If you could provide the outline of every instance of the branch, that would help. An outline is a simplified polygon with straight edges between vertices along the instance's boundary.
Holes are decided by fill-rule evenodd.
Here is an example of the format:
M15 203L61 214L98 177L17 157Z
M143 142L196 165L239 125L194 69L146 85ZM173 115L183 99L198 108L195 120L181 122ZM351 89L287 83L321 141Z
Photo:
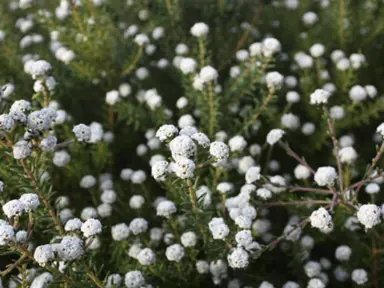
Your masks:
M302 165L306 167L312 174L315 174L315 170L307 163L305 159L301 158L297 153L290 148L288 144L283 142L279 142L279 144L287 153L287 154L293 158Z

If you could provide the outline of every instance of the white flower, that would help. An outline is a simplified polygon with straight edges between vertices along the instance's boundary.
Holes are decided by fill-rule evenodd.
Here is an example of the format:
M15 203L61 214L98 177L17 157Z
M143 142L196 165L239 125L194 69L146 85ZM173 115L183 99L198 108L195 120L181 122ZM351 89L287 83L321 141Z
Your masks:
M238 135L233 137L229 140L228 144L231 150L231 152L239 152L243 151L247 144L247 143L243 136Z
M241 246L246 247L250 245L253 241L252 234L250 230L242 230L238 232L237 232L235 236L235 238L236 242L239 247Z
M193 36L197 37L201 37L205 36L209 33L209 29L208 25L202 22L198 22L200 23L196 23L191 27L190 32Z
M366 229L372 228L372 227L381 223L381 214L380 207L377 206L373 204L365 204L360 207L357 213L357 217L359 222L364 225Z
M229 156L229 150L228 146L224 143L223 142L215 141L210 144L209 154L218 162L227 160Z
M172 245L167 247L165 254L167 259L170 261L176 262L180 262L181 260L184 256L184 247L179 244L174 244Z
M188 53L189 51L189 49L187 45L183 43L179 43L176 47L175 50L176 54L180 55L184 55Z
M40 60L33 62L33 63L31 67L31 72L32 76L36 77L40 77L45 76L49 73L52 68L51 64L44 60Z
M245 179L248 184L252 183L260 179L261 176L260 173L261 170L259 166L253 166L248 169L245 175Z
M132 90L131 85L127 83L123 83L119 85L119 93L122 97L126 97L131 94Z
M375 86L371 85L367 85L364 87L367 93L370 98L375 98L377 96L378 92Z
M195 167L195 163L191 160L187 158L183 157L177 157L176 163L173 169L173 170L178 178L179 177L181 179L186 179L193 178L194 174Z
M115 105L120 99L119 92L117 90L113 90L111 91L110 91L106 93L106 97L105 99L107 104L111 106Z
M317 44L312 45L310 48L310 53L312 57L317 58L323 56L324 52L325 52L325 48L324 45L316 43Z
M315 228L323 229L331 224L332 220L332 218L328 211L322 207L317 210L312 212L311 217L310 215L310 220L312 227L317 227Z
M173 125L163 125L158 129L156 133L156 137L162 142L169 140L174 137L178 133L178 129Z
M384 137L384 122L382 123L377 127L376 132L380 134Z
M53 260L55 257L54 253L50 244L46 244L48 245L43 245L36 247L34 254L34 258L41 266L45 266L46 263Z
M310 278L314 277L319 275L321 271L321 266L319 262L312 261L308 261L304 266L304 270L307 276Z
M208 224L208 225L213 237L213 239L225 239L229 233L229 229L227 225L224 222L223 218L213 218Z
M112 225L111 232L113 240L117 241L121 241L127 239L130 233L130 230L128 226L124 223L120 223L113 226Z
M321 89L316 89L310 96L310 104L326 104L328 101L328 99L331 95L328 91Z
M94 236L101 233L102 231L102 226L99 220L91 218L84 222L81 227L81 231L83 232L84 237L88 238L89 237Z
M336 179L338 178L336 170L332 167L329 166L325 167L319 167L314 176L314 178L315 182L320 186L333 186Z
M228 182L221 182L217 185L216 190L218 191L222 194L226 194L227 193L233 189L233 184L232 184Z
M368 280L368 275L366 271L367 270L361 269L354 269L352 272L352 273L351 277L354 282L359 285L364 285Z
M30 143L24 140L21 140L14 144L13 149L13 154L14 158L18 160L27 158L32 152Z
M145 46L144 45L149 43L149 39L147 35L143 34L137 34L134 39L134 41L137 45L141 46Z
M13 119L10 115L6 114L2 114L1 116L0 114L0 131L4 131L6 132L11 131L15 124ZM1 99L0 97L0 101L1 103ZM1 91L1 86L0 89Z
M318 17L317 14L311 11L304 13L302 17L302 20L305 25L310 26L314 24L318 21Z
M335 258L340 261L348 261L352 253L352 251L350 247L346 245L344 245L337 247L337 249L335 251Z
M269 190L265 188L260 188L256 190L256 195L261 198L266 200L267 199L271 198L272 196L272 192Z
M72 131L73 131L76 137L79 142L89 142L91 138L91 130L89 126L83 124L79 124L74 127Z
M262 48L262 52L265 57L271 57L276 53L280 52L281 48L281 44L280 43L277 39L270 37L263 39L261 50ZM253 47L253 49L256 49L256 47ZM255 50L254 52L256 52Z
M181 70L183 74L187 74L194 73L196 69L197 65L197 62L192 58L190 58L186 57L188 58L183 58L180 63L180 70Z
M24 208L26 212L35 211L40 204L39 198L37 194L31 193L26 193L21 196L19 200L24 206Z
M155 263L156 261L156 256L152 249L148 248L144 248L138 253L137 258L137 259L141 265L151 265Z
M63 167L67 165L70 162L71 158L71 157L67 151L63 150L62 150L54 153L53 160L54 165L58 167Z
M209 266L208 262L207 262L203 260L198 260L196 263L196 269L199 274L207 274L209 271Z
M360 102L365 100L367 97L367 92L363 87L359 85L356 85L352 87L349 92L349 98L354 101L356 102Z
M9 218L11 218L15 216L21 216L24 211L25 207L23 203L19 200L11 200L2 206L3 211L5 215Z
M144 286L145 284L145 280L141 272L139 271L130 271L125 274L125 277L124 282L126 287L129 288L139 288Z
M300 101L300 96L298 92L294 91L288 91L286 95L286 101L290 103L296 103Z
M208 82L216 80L218 77L218 73L216 69L211 66L206 66L202 68L199 74L200 79L203 84Z
M340 161L343 163L351 164L356 160L358 155L357 156L356 150L352 147L345 147L341 149L340 149L339 153Z
M249 262L249 256L247 252L244 249L240 248L235 248L228 254L228 258L227 256L229 266L233 268L244 268L248 266Z
M112 288L117 286L118 287L120 286L122 281L122 277L118 274L110 274L107 279L106 288Z
M138 235L138 234L146 232L148 228L148 221L147 221L143 218L136 218L132 220L129 225L129 229L131 230L134 235Z
M186 247L194 247L196 245L197 241L197 236L195 232L189 231L190 232L185 232L181 235L180 240L183 246Z
M172 155L172 156L175 160L179 157L181 157L190 158L194 156L196 151L196 145L193 140L189 137L185 135L175 137L169 144L169 147L171 151Z
M49 152L53 152L57 144L57 138L55 136L51 136L51 135L44 138L42 139L40 143L40 148L44 151Z
M288 114L284 114L281 118L281 122L282 126L291 130L295 130L300 127L300 122L299 117L291 113L286 113Z
M145 202L145 198L141 195L134 195L130 198L129 203L129 204L131 208L136 210L141 208Z
M206 148L210 146L210 141L207 135L201 132L199 132L192 134L190 137L198 143L198 145L203 146L201 147Z
M83 177L80 182L80 187L85 188L83 189L88 189L93 187L94 185L95 187L96 182L96 178L94 176L90 175L87 175Z
M12 226L3 221L4 222L0 222L0 246L5 245L14 239L14 231Z
M324 288L326 287L324 283L320 279L316 278L311 278L313 279L310 279L308 283L307 288Z
M158 217L159 216L168 217L175 213L176 213L177 209L175 203L169 200L164 200L159 203L156 208Z
M304 180L309 178L311 174L310 170L305 166L300 164L299 165L298 164L294 170L294 172L295 178L299 180L303 179Z
M380 191L380 187L377 183L371 182L373 183L369 183L365 188L365 191L369 194L375 194L379 192Z
M333 106L332 108L331 106L329 113L330 111L330 117L335 120L339 120L344 118L345 114L344 110L342 106Z
M283 75L278 72L274 71L270 72L268 72L265 77L266 82L269 89L278 90L282 88L283 83L284 79Z
M279 129L273 129L268 133L266 141L269 145L273 145L280 141L283 136L286 133L283 130Z
M64 231L73 231L80 230L83 223L80 219L76 218L74 218L69 220L68 220L65 225L64 229L66 230Z
M82 240L75 236L64 236L57 250L58 254L59 257L63 260L70 261L78 259L84 254L84 244Z

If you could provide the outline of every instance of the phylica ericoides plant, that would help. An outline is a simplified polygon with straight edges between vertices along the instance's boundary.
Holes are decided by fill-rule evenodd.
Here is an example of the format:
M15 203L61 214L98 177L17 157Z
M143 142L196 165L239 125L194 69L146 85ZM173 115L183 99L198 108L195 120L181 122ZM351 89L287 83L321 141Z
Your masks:
M190 287L350 287L354 286L381 287L384 282L381 264L384 238L382 186L384 182L383 160L384 142L382 65L383 7L381 1L321 0L230 1L226 0L191 1L183 0L63 0L57 1L7 0L0 4L0 200L2 214L0 219L1 287Z

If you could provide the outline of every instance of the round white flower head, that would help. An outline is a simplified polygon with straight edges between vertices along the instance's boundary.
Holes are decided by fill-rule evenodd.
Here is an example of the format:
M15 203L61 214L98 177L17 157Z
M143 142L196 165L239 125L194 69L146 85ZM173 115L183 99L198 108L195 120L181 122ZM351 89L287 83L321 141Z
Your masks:
M298 92L294 91L288 91L286 95L286 101L290 103L296 103L300 101L300 96Z
M231 152L240 152L244 150L244 149L247 145L247 143L243 136L237 135L236 135L229 140L228 144L231 150Z
M130 180L132 175L134 171L133 170L129 168L124 168L126 169L122 169L120 173L120 178L125 181L129 181Z
M228 159L229 155L229 150L228 146L224 143L223 142L215 141L210 144L209 154L218 162L225 161Z
M377 127L376 132L380 134L384 137L384 122L382 123Z
M249 55L248 51L244 49L241 49L236 52L236 59L241 62L243 62L249 59Z
M299 117L291 113L286 113L288 114L284 114L281 118L281 122L282 126L291 130L295 130L300 127L300 122Z
M214 239L225 239L229 233L230 232L228 227L224 222L223 218L213 218L208 224L210 230Z
M298 164L294 170L294 174L296 179L300 180L304 180L309 178L311 174L310 170L305 166L300 164L299 165Z
M195 121L193 117L189 114L185 114L180 117L178 121L178 125L180 128L184 128L189 126L193 126L195 123Z
M105 100L108 105L112 106L116 104L120 99L119 92L117 90L113 90L106 93L106 97Z
M196 245L197 241L197 236L195 232L189 231L190 232L185 232L181 235L180 240L183 246L186 247L194 247Z
M171 151L172 155L172 156L175 160L179 157L182 156L180 157L190 158L194 156L196 151L196 145L193 140L189 137L185 135L175 137L169 144L169 147Z
M173 170L178 178L179 177L181 179L186 179L193 178L194 174L195 167L195 163L191 160L187 158L183 157L178 157L175 165L173 169Z
M261 170L259 166L253 166L249 168L246 173L245 176L246 183L250 184L260 179L261 175L260 174Z
M0 246L6 245L8 243L14 239L15 234L12 226L3 221L5 223L0 223Z
M311 11L304 13L302 17L302 20L305 25L310 26L314 24L318 21L318 17L317 14Z
M148 222L143 218L136 218L132 220L129 225L129 229L131 230L134 235L138 235L138 234L146 232L148 228Z
M24 208L26 212L35 211L40 204L39 198L37 194L31 193L26 193L21 196L19 200L24 206Z
M313 211L310 217L310 220L312 227L317 227L315 228L323 229L331 224L332 220L332 218L331 216L325 208L322 207L317 210Z
M126 239L129 237L130 231L129 227L125 223L121 223L113 226L112 226L111 230L112 238L116 241L121 241Z
M330 113L330 117L335 120L339 120L344 118L345 114L344 110L342 106L333 106L332 108L331 106L329 113Z
M76 218L74 218L69 220L68 220L65 225L64 229L66 230L64 231L75 231L79 230L79 232L83 223L80 219Z
M180 63L180 69L182 72L182 73L186 75L187 74L194 73L196 69L197 65L197 62L192 58L191 58L185 57L187 58L183 58Z
M102 203L111 204L115 203L117 198L117 195L115 191L111 189L108 189L103 191L100 197L100 199Z
M365 100L367 97L367 92L363 87L359 85L356 85L352 87L349 92L349 98L353 101L357 102L361 102Z
M359 285L364 285L368 280L368 273L363 269L354 269L352 272L351 277L354 282Z
M149 43L149 39L147 35L140 33L142 34L137 34L134 39L134 41L137 45L142 46L143 46Z
M110 274L107 279L106 288L120 287L122 281L122 277L118 274Z
M339 153L340 161L343 163L351 164L356 160L358 155L357 154L356 150L352 147L345 147L341 149L340 149Z
M222 194L226 194L227 193L233 189L233 184L228 182L221 182L217 185L216 190L218 191Z
M73 131L76 137L79 142L89 142L91 138L91 130L89 126L83 124L79 124L74 127L72 131Z
M267 136L266 140L269 145L273 145L280 141L283 136L285 133L286 132L280 129L272 129L267 135Z
M265 57L271 57L275 54L281 51L281 46L280 42L276 39L271 37L268 37L263 40L261 49L264 56ZM253 49L256 49L256 47L253 47Z
M274 286L270 283L266 281L264 281L260 284L259 288L274 288Z
M55 258L55 256L52 247L52 245L48 244L44 245L43 245L36 247L34 254L34 258L39 265L42 266L46 266L44 265Z
M183 43L179 43L176 47L175 50L176 54L180 55L184 55L188 53L189 51L189 49L187 45Z
M36 77L40 77L45 76L49 73L52 68L51 64L48 62L44 60L37 60L39 61L34 61L31 67L31 71L32 76Z
M167 247L166 252L165 251L166 256L169 261L180 262L181 260L184 256L184 247L179 244L174 244L172 245Z
M321 273L321 266L319 262L312 261L308 261L304 266L304 270L306 275L310 278L317 276Z
M285 283L282 287L283 288L300 288L299 284L295 282L291 281L289 281Z
M229 266L233 268L244 268L248 266L249 262L249 256L247 252L243 249L238 247L239 248L235 248L228 254L227 258Z
M158 217L159 216L168 217L177 212L177 210L176 206L173 201L168 200L164 200L159 203L156 208Z
M178 129L173 125L163 125L158 129L156 133L156 137L162 142L172 139L178 133Z
M69 261L75 260L81 258L84 253L84 245L83 241L79 238L75 236L64 236L59 246L57 251L59 256L62 260Z
M209 28L208 25L202 22L198 22L200 23L196 23L191 27L190 32L193 36L198 37L202 37L206 36L209 32Z
M81 219L85 221L92 218L96 218L98 217L97 210L95 208L91 207L86 207L82 210L81 215Z
M186 107L187 106L189 102L188 98L187 98L183 96L179 98L178 99L176 102L176 106L178 109L182 109Z
M371 194L376 194L380 191L380 187L379 184L372 182L374 183L369 183L365 188L366 193Z
M122 97L126 97L130 95L132 91L131 85L127 83L123 83L119 85L119 93Z
M144 171L140 170L139 170L132 172L131 179L129 179L133 182L132 183L136 184L140 184L144 183L146 179L146 175Z
M242 230L236 233L235 238L237 245L237 246L241 247L239 246L247 247L253 242L252 233L250 230Z
M24 211L25 207L23 203L19 200L11 200L2 206L3 211L5 215L9 218L11 218L15 216L21 216Z
M101 203L97 208L97 212L99 216L103 218L110 217L112 214L112 207L111 205L106 203Z
M15 124L13 119L10 115L6 114L2 114L1 116L0 114L0 131L4 131L6 132L11 131ZM1 92L1 88L0 86L0 90ZM1 103L1 99L0 97L0 101Z
M335 258L340 261L348 261L352 253L352 251L350 247L346 245L342 245L338 247L337 248L335 251Z
M218 77L218 73L216 69L211 66L206 66L202 68L199 74L200 79L203 84L208 82L216 80Z
M101 233L102 229L102 225L99 220L91 218L87 220L83 223L81 227L81 231L83 232L84 237L88 238L89 237L94 236Z
M1 180L0 182L0 192L3 192L4 190L4 184Z
M156 256L152 249L148 248L144 248L138 253L137 258L137 259L141 265L151 265L155 263L156 261Z
M248 229L250 228L252 224L252 220L251 218L244 215L240 215L235 218L235 224L241 228L244 229Z
M14 144L13 149L13 154L14 158L18 160L27 158L32 152L30 143L24 140L21 140Z
M321 104L325 104L328 102L328 98L332 95L329 92L323 89L316 89L310 96L310 104L315 105Z
M264 199L268 199L272 197L272 192L268 189L264 188L260 188L256 190L256 195L261 198Z
M369 229L376 225L380 224L381 222L381 211L379 206L372 204L365 204L360 207L357 213L357 217L359 222L364 225L366 229Z
M126 287L129 288L139 288L144 286L145 284L145 280L141 272L139 271L130 271L125 274L125 277L124 282Z
M268 72L265 77L266 82L269 89L276 90L277 90L281 89L284 81L284 79L283 75L278 72L274 71L270 72Z
M49 152L53 152L57 144L57 138L54 136L50 135L45 138L42 139L40 143L40 148L44 151Z
M202 260L198 260L196 263L196 269L199 274L207 274L209 271L209 265L207 261Z
M325 288L326 286L323 282L323 281L318 278L313 278L311 279L310 279L308 283L307 288Z
M80 182L80 187L87 189L91 188L96 185L96 178L94 176L90 175L87 175L83 177Z
M131 208L136 210L141 208L145 202L145 198L141 195L134 195L130 198L129 203L129 204Z
M377 96L378 92L375 86L371 85L367 85L364 87L367 93L370 98L375 98Z
M328 166L324 167L322 167L318 168L314 176L314 179L316 183L320 186L333 186L335 181L338 177L335 168Z
M54 153L53 159L52 159L55 166L59 167L63 167L65 166L70 162L71 158L70 154L66 151L65 150L61 150Z
M206 148L210 146L210 141L207 135L201 132L198 132L193 134L192 133L191 138L194 140L199 144L197 145L203 146L201 147Z
M310 53L312 57L317 58L323 56L324 52L325 52L325 48L324 45L317 43L313 45L310 48Z

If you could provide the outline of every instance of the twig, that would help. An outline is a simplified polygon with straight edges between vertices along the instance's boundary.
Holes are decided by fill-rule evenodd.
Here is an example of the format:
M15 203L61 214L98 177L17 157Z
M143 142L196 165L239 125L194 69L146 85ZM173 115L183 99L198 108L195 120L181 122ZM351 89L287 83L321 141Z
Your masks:
M301 201L283 202L273 202L265 203L262 205L268 207L273 206L286 206L303 205L322 204L327 204L331 203L330 201L320 200L309 200L307 201Z
M15 262L5 270L1 272L0 271L0 276L3 277L4 277L12 271L19 265L27 258L28 258L28 255L24 253L23 253L17 261Z
M83 265L84 270L90 279L100 288L104 288L104 285L102 283L92 271L84 264Z
M306 167L312 174L315 174L315 170L307 163L305 159L301 158L297 153L290 148L288 144L283 142L279 142L279 144L287 153L287 154L293 158L302 165Z

